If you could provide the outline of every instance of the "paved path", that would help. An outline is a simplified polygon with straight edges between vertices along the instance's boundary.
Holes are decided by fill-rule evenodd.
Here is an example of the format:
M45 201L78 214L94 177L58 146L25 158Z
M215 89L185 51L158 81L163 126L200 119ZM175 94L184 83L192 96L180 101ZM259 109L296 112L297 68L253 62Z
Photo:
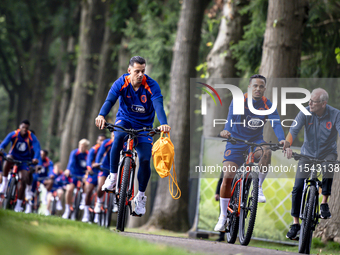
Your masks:
M247 254L258 255L276 255L291 254L295 254L295 253L279 251L268 249L253 247L237 245L230 244L204 240L183 238L175 237L163 236L147 234L136 233L126 232L120 232L121 235L132 237L140 239L146 240L153 243L164 244L171 246L182 248L186 250L191 252L195 252L203 254L234 255L243 255Z

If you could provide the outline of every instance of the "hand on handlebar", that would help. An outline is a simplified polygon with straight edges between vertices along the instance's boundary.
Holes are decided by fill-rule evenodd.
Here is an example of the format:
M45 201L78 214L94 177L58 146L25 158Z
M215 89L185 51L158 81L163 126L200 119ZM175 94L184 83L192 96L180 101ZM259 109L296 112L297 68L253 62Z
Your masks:
M169 125L162 125L157 128L162 132L167 132L165 133L170 132L171 128Z
M64 172L64 175L67 177L71 176L70 175L70 170L66 169Z
M33 159L32 161L32 165L33 164L35 165L39 163L39 160L37 159Z
M220 133L220 136L224 138L230 138L231 137L231 133L230 132L226 130L222 130Z
M279 144L283 144L283 150L287 150L285 149L290 148L290 143L289 142L285 140L281 140L279 143Z
M104 117L105 116L99 115L98 115L95 120L95 125L100 129L104 129L106 121Z
M286 148L284 151L284 156L287 156L287 160L288 159L292 158L292 153L293 153L291 148Z

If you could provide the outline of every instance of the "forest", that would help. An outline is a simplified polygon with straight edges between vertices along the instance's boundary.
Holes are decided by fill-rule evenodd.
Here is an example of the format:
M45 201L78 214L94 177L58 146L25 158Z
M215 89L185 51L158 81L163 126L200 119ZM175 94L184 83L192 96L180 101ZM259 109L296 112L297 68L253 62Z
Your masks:
M304 88L311 90L320 86L319 80L330 95L329 104L340 110L340 2L336 0L187 0L132 0L126 1L104 0L14 0L1 0L0 5L0 128L0 140L17 127L21 120L28 118L43 148L49 150L53 161L60 161L64 169L70 153L82 138L88 138L92 145L101 131L93 124L113 82L127 71L129 59L137 54L147 60L146 73L159 83L164 97L164 105L169 124L172 128L171 138L175 146L177 179L182 191L182 199L174 200L168 195L168 179L159 179L152 213L147 224L176 231L187 231L191 226L187 217L189 206L190 159L197 157L197 152L190 151L190 143L199 146L202 136L217 136L221 129L211 127L213 116L228 115L228 107L218 108L202 118L200 113L190 111L193 94L190 90L190 78L200 78L213 85L217 80L240 79L248 80L251 75L258 73L270 79L276 79L274 85L268 85L266 96L271 99L271 87L299 86L292 81L297 78L307 79ZM317 235L331 241L340 236L340 205L335 203L340 198L340 174L336 174L333 183L334 190L330 202L330 209L335 212L332 220L318 226ZM231 99L231 93L223 93L222 102L229 106ZM118 105L116 105L106 120L113 123ZM297 113L296 109L288 109L287 118L294 119ZM273 134L265 127L265 139L274 141ZM302 146L303 134L293 145ZM195 138L188 142L193 133ZM208 106L214 102L208 99ZM154 126L159 125L156 118Z

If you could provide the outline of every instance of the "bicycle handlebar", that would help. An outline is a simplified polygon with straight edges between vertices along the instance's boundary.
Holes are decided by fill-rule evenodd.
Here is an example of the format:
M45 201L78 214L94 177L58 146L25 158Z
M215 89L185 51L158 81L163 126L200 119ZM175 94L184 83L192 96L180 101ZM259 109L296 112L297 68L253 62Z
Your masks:
M311 161L311 162L316 164L321 163L325 163L340 164L340 161L334 160L328 160L324 159L322 160L315 158L310 157L305 155L293 152L292 155L292 157L296 160L300 160L301 158L305 158Z
M234 146L237 142L241 142L251 146L261 147L264 146L269 146L269 150L270 148L273 152L274 151L281 149L283 146L283 144L269 143L262 143L258 144L256 143L250 142L246 140L241 139L233 137L231 137L222 141L224 142L229 142L233 144Z
M161 133L161 131L159 129L155 128L147 128L145 127L141 129L128 129L122 126L116 125L109 123L106 122L104 127L108 129L110 132L117 131L125 132L130 134L135 135L138 133L143 132L149 132L149 134L147 135L151 136L155 135L157 133ZM121 130L116 130L119 129Z
M32 165L37 165L35 164L34 164L30 161L24 161L16 160L12 158L8 157L5 157L4 160L11 162L15 164L19 164L17 165L25 163L29 166Z

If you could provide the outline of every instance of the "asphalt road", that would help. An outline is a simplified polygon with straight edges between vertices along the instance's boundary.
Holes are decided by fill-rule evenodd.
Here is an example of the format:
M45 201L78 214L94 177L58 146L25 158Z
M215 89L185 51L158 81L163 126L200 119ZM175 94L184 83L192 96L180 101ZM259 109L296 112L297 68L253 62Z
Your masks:
M127 236L140 239L146 240L150 242L155 243L182 248L188 251L195 253L205 254L232 255L243 255L247 254L258 255L276 255L291 254L295 254L295 253L279 251L268 249L253 247L237 245L230 244L204 240L174 237L145 234L125 232L120 232L121 235Z

